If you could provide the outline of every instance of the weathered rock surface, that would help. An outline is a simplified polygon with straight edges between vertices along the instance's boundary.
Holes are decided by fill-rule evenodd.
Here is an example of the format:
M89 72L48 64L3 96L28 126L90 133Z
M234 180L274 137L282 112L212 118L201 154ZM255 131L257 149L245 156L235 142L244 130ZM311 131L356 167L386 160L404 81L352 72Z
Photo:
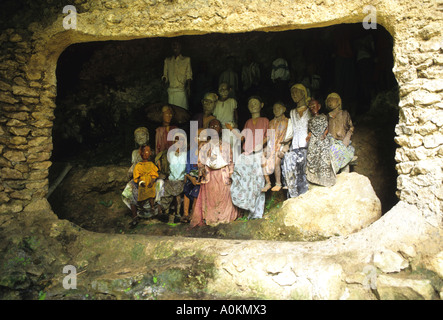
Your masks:
M382 300L431 300L436 298L437 296L435 289L431 286L431 281L426 279L416 279L387 275L379 275L377 278L377 290Z
M282 217L286 226L293 226L300 229L304 232L312 234L316 234L328 237L335 235L347 235L359 230L367 226L376 220L381 217L381 204L372 187L368 178L362 175L355 173L342 173L337 176L337 181L335 185L331 187L312 186L308 192L296 198L287 199L278 215Z
M395 252L388 250L383 250L374 254L373 262L374 260L374 265L382 271L386 273L398 272L408 267L408 262L399 254Z
M394 37L394 72L400 88L399 122L396 128L398 147L395 158L398 163L398 195L400 203L378 220L359 232L312 243L261 241L244 241L209 239L155 238L142 235L97 234L78 230L44 210L39 212L25 210L45 209L46 205L34 201L45 198L45 190L38 192L30 182L41 180L40 172L49 170L50 162L42 159L26 171L23 166L15 167L13 151L25 151L25 157L52 150L51 132L52 121L41 117L34 112L55 107L57 58L70 44L86 41L127 40L144 37L159 37L218 32L272 31L316 27L341 23L361 22L366 15L362 1L339 2L335 1L296 2L287 0L273 2L273 7L250 1L246 4L235 0L186 2L182 1L90 1L75 1L79 11L78 30L65 30L62 26L63 15L60 6L46 6L50 14L40 15L44 21L26 9L15 11L22 16L4 21L7 27L0 35L2 56L0 67L2 79L0 99L3 113L0 117L1 186L5 203L1 203L0 264L0 286L9 292L27 291L32 283L36 284L51 296L52 289L58 287L62 298L71 294L61 287L61 267L69 263L75 265L81 273L79 282L85 293L100 292L100 284L122 279L118 292L124 297L124 286L132 285L126 298L135 298L137 283L141 275L147 275L152 281L143 283L148 294L165 282L170 291L178 288L184 292L192 288L225 297L235 293L243 297L332 299L338 297L342 298L375 297L367 287L367 264L376 280L372 283L381 298L435 299L433 291L441 293L441 233L431 233L437 228L442 229L442 203L443 151L441 135L441 82L443 61L441 51L441 4L436 1L380 1L376 3L377 19ZM404 257L413 271L419 271L422 263L440 276L440 282L427 281L407 274L401 262L387 276L375 266L374 255L382 250L407 253ZM13 192L24 189L31 190L32 199L12 199L12 195L23 196ZM175 279L193 278L195 286L186 286ZM10 134L28 138L26 145L23 139L11 138ZM155 283L153 277L169 280ZM42 8L34 0L32 8ZM30 24L29 16L36 17L36 21ZM48 141L31 140L41 136ZM29 112L27 116L13 110ZM201 270L212 270L203 275ZM108 297L121 297L110 293ZM48 279L54 279L49 287ZM47 276L56 271L54 277Z

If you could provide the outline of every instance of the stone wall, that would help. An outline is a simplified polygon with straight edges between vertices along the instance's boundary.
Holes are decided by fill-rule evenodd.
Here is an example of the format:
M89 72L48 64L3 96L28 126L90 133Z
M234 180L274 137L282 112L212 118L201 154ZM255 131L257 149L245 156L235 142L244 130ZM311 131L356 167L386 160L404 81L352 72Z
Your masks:
M441 22L433 21L435 17L442 16L442 10L431 13L433 18L426 21L421 21L407 28L402 29L404 37L396 39L396 64L394 72L400 84L400 120L395 130L397 136L394 141L401 147L397 149L395 159L398 163L396 167L399 175L397 181L398 195L400 199L415 205L435 224L441 223L441 218L443 194L442 178L443 160L443 105L442 101L443 79L443 58L442 54L443 44L441 29ZM432 213L437 213L436 217Z
M355 23L364 21L368 15L367 4L376 10L377 22L385 27L394 38L394 72L400 88L400 120L396 128L396 141L399 145L396 155L398 175L398 198L419 208L430 222L437 225L441 224L443 193L443 128L442 80L443 48L441 26L443 5L436 0L428 1L350 1L318 0L311 2L282 0L272 1L197 0L191 2L182 0L122 1L110 0L97 1L87 0L78 0L73 2L77 10L77 30L67 30L63 28L63 7L59 4L51 6L51 18L19 12L10 20L12 24L0 32L0 104L2 112L0 116L0 179L0 212L18 213L24 210L31 210L48 193L48 170L51 165L52 136L56 91L56 78L55 71L58 57L69 44L88 41L125 40L149 37L188 35L219 32L226 33L244 32L256 30L271 31L314 28L343 23ZM20 15L29 19L18 23Z

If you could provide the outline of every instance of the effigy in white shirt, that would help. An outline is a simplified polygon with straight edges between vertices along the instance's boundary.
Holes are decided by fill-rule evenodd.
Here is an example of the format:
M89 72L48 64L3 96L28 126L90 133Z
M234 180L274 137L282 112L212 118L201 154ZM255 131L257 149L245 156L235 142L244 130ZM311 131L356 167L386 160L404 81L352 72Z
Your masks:
M172 56L165 59L164 64L164 71L163 76L169 83L169 88L185 88L186 80L192 80L192 74L191 61L190 57L185 57L180 54L176 57Z
M186 170L187 152L179 152L178 156L175 152L168 152L168 158L170 173L168 179L171 180L175 181L179 180L183 180L185 175Z
M236 100L232 98L228 98L227 100L223 101L218 100L216 103L215 110L214 108L213 114L221 123L223 128L226 128L225 123L229 123L234 126L236 125L234 117L234 113L236 108L237 108L237 102Z
M292 149L304 148L308 146L307 145L306 138L308 134L308 123L312 116L308 108L304 111L301 117L295 108L290 111L290 120L288 121L288 125L285 137L283 141L286 141L292 138L292 143L291 145Z

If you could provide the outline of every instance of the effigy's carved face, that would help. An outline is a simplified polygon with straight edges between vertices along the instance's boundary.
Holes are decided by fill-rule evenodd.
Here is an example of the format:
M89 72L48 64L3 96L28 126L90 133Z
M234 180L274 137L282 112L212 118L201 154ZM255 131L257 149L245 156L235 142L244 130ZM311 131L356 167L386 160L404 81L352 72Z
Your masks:
M205 98L204 97L202 101L203 111L206 113L211 113L214 111L217 99L216 100L215 94L213 95L206 95Z
M220 97L224 100L228 98L230 91L228 84L224 83L221 83L219 87L219 93Z
M248 101L248 108L251 114L258 113L260 112L263 106L263 103L258 100L253 98Z
M340 106L340 101L339 99L334 97L331 97L326 100L327 105L328 109L333 110L334 110Z
M214 119L215 120L212 120L209 124L208 128L210 129L214 129L219 135L222 129L220 122L218 120Z
M291 97L295 103L297 103L303 99L305 98L304 93L301 89L294 87L292 88L291 89Z
M311 112L313 115L318 114L319 110L320 110L321 106L317 101L311 101L309 104L309 108Z
M276 103L275 105L274 103L273 110L274 116L277 118L284 114L284 113L286 110L285 106L284 106L280 104Z
M171 109L169 108L165 108L162 113L163 121L165 123L169 124L171 122L173 115L173 113Z
M143 147L141 154L142 159L144 160L148 160L151 155L152 152L150 147L148 146L144 146L146 147Z

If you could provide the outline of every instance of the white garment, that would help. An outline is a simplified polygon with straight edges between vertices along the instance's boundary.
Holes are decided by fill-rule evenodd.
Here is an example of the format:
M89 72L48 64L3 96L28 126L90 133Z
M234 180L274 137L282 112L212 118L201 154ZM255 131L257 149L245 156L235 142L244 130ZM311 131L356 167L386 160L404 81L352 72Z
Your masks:
M220 169L224 167L229 164L227 160L225 159L221 150L219 142L214 143L210 142L207 142L202 148L200 152L200 159L201 163L209 167L210 168L215 170Z
M168 158L170 173L168 179L171 180L175 181L179 180L183 180L185 175L186 170L187 152L180 152L178 156L177 157L176 152L172 151L173 152L168 152Z
M216 104L213 114L221 123L224 130L226 128L225 123L229 123L235 127L236 126L234 116L235 109L237 108L237 102L236 100L232 98L228 98L227 100L223 101L217 101Z
M286 60L282 58L277 58L277 59L273 61L272 65L271 78L272 81L279 80L290 80L290 74L288 64Z
M174 105L181 107L187 110L188 110L188 101L185 89L177 88L169 88L167 89L168 95L168 103Z
M301 118L297 112L296 107L290 111L290 120L288 121L288 125L285 136L284 141L286 141L292 137L292 149L295 149L307 147L306 137L308 136L308 123L312 116L309 109L306 109L303 113Z
M168 94L168 103L179 106L187 110L188 110L188 103L186 94L185 89L185 85L187 80L192 80L192 75L191 62L189 57L184 57L181 55L174 57L174 56L166 58L164 62L164 68L163 77L169 83Z
M181 55L175 57L174 56L166 58L164 61L164 69L163 76L169 84L169 88L179 88L184 89L187 80L192 80L192 75L191 62L189 57L184 57Z

